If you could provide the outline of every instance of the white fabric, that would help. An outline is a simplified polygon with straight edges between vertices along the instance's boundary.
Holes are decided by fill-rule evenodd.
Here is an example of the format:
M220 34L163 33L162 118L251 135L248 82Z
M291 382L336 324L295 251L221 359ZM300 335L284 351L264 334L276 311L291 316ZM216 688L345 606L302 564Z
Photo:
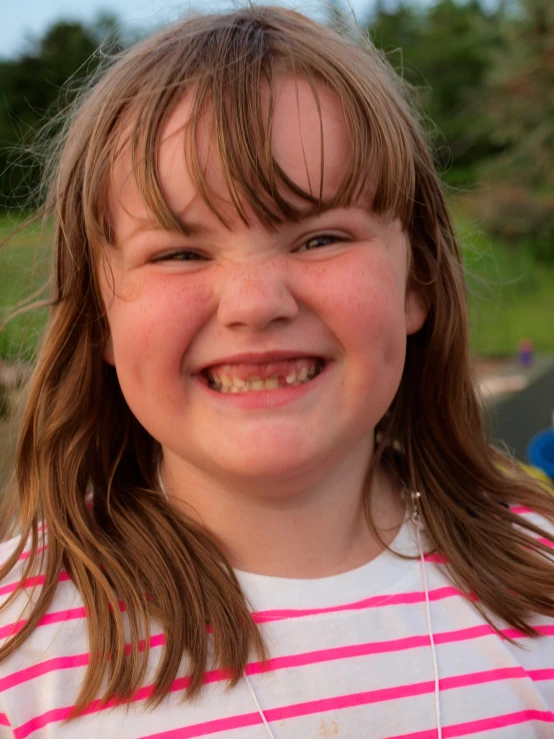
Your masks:
M261 674L255 665L249 668L249 680L276 739L304 739L326 737L345 739L382 739L387 738L436 739L434 674L419 560L405 560L387 551L370 563L342 575L314 580L289 580L238 572L242 587L259 620L272 660L269 673ZM84 619L75 616L82 604L72 582L61 582L49 614L50 623L39 626L25 644L0 666L0 709L10 726L0 726L0 739L9 737L107 739L218 737L225 739L264 739L268 736L245 680L229 693L223 680L213 679L205 685L199 701L182 703L180 691L172 692L157 709L148 712L140 698L126 707L98 710L69 723L61 723L65 710L73 704L84 675L88 641ZM535 618L544 635L540 640L519 639L524 648L513 645L493 632L469 601L462 597L445 577L443 564L425 562L440 684L440 698L444 736L472 736L499 739L552 739L554 729L554 619ZM405 524L392 546L400 552L417 554L412 524ZM1 616L0 633L18 619L22 597ZM0 560L5 561L13 542L1 545ZM151 679L160 646L151 649ZM4 587L19 577L15 571Z

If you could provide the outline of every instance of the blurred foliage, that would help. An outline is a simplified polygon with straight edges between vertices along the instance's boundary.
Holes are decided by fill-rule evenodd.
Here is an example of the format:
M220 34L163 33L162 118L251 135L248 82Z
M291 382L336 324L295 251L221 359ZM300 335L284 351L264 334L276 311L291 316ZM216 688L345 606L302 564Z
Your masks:
M452 0L438 0L430 6L400 4L391 9L380 5L367 26L371 37L408 82L418 89L425 122L435 143L437 163L449 185L475 189L471 212L492 235L515 247L530 248L537 261L554 263L554 3L550 0L502 0L492 9L476 0L463 3Z
M485 217L484 222L492 233L514 243L522 236L530 240L536 257L539 261L554 263L554 4L549 0L526 0L518 6L519 14L504 20L502 27L502 44L495 50L484 88L485 114L491 122L491 133L496 144L503 149L496 157L490 157L483 162L479 171L482 180L487 187L488 212L483 211L482 202L477 210Z
M368 29L373 42L387 54L388 59L405 80L417 89L428 127L433 126L430 132L435 141L438 165L451 184L459 185L475 179L477 166L483 158L496 153L503 144L498 144L493 138L481 103L476 104L475 92L483 87L491 63L492 51L500 43L498 22L495 14L487 14L477 0L462 4L449 0L440 0L428 8L415 5L400 5L394 10L378 10Z
M122 32L116 17L102 15L93 24L85 25L77 21L57 22L40 38L28 43L22 54L14 59L0 60L0 209L16 209L31 205L38 195L36 188L40 178L40 158L48 154L36 145L37 132L72 100L74 95L96 69L103 58L122 49ZM47 130L52 134L56 129L55 125Z
M491 133L496 143L504 149L504 154L490 164L498 179L508 178L513 182L538 190L554 190L554 6L550 0L526 0L519 7L520 13L510 19L503 19L501 38L502 43L494 51L484 90L485 112L491 123Z
M459 197L451 204L457 232L463 248L463 257L470 298L470 312L471 346L474 353L480 355L514 355L521 339L525 338L532 341L537 352L554 354L554 335L551 318L554 314L554 264L545 264L537 260L532 241L522 238L512 242L499 238L484 230L469 213L474 204L471 197L465 195Z
M472 212L486 227L488 233L515 249L519 247L525 242L538 262L554 264L554 191L549 193L526 188L521 183L525 177L523 173L519 184L512 184L510 180L493 182L487 190L483 190L480 198L473 200Z
M554 0L432 0L426 3L403 0L378 0L365 26L376 45L385 51L392 64L419 93L423 122L434 145L437 163L448 186L473 190L473 214L492 235L514 245L524 243L533 249L538 261L554 261ZM102 63L140 35L122 27L116 18L107 15L89 24L59 21L25 47L15 59L0 60L0 210L32 205L40 175L40 156L47 156L47 150L32 145L37 132L72 100L74 93ZM340 32L355 36L356 31L344 0L326 0L327 22ZM45 129L47 134L56 131L56 124Z

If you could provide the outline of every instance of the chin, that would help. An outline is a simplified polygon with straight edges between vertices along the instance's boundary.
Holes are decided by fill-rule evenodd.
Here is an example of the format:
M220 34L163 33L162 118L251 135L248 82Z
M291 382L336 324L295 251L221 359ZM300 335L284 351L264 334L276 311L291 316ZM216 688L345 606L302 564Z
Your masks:
M290 481L310 475L310 471L321 469L322 461L318 454L316 459L313 455L292 455L273 449L269 451L258 448L253 449L253 453L237 456L235 455L227 459L219 457L216 463L223 476L252 483L257 481L261 484L269 484Z

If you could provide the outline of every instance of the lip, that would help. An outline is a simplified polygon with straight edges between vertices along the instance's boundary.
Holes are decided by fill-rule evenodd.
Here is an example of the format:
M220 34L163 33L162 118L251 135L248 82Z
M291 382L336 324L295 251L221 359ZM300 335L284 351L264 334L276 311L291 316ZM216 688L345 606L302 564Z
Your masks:
M264 390L241 393L222 393L212 389L196 375L194 379L197 385L212 401L227 407L248 410L269 410L282 407L297 401L312 392L317 390L327 379L333 362L326 361L322 371L308 382L295 386L281 387L271 390ZM290 354L286 357L279 355L281 360L285 358L289 359L317 355L295 354ZM240 355L244 364L246 355ZM278 361L273 353L273 361ZM228 358L225 363L231 363ZM257 359L258 362L267 361Z
M226 364L266 364L295 359L323 359L327 365L329 359L323 354L319 354L312 352L289 350L271 350L273 351L239 353L222 357L215 358L208 363L204 364L193 370L191 374L199 374L206 371L211 367Z

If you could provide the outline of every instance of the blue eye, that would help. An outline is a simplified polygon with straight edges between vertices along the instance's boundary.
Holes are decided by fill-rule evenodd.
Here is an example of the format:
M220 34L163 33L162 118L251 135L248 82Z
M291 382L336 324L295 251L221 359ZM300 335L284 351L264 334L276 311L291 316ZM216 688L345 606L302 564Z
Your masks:
M324 246L343 240L339 237L335 235L319 235L313 237L309 239L297 249L297 252L302 252L317 249Z

